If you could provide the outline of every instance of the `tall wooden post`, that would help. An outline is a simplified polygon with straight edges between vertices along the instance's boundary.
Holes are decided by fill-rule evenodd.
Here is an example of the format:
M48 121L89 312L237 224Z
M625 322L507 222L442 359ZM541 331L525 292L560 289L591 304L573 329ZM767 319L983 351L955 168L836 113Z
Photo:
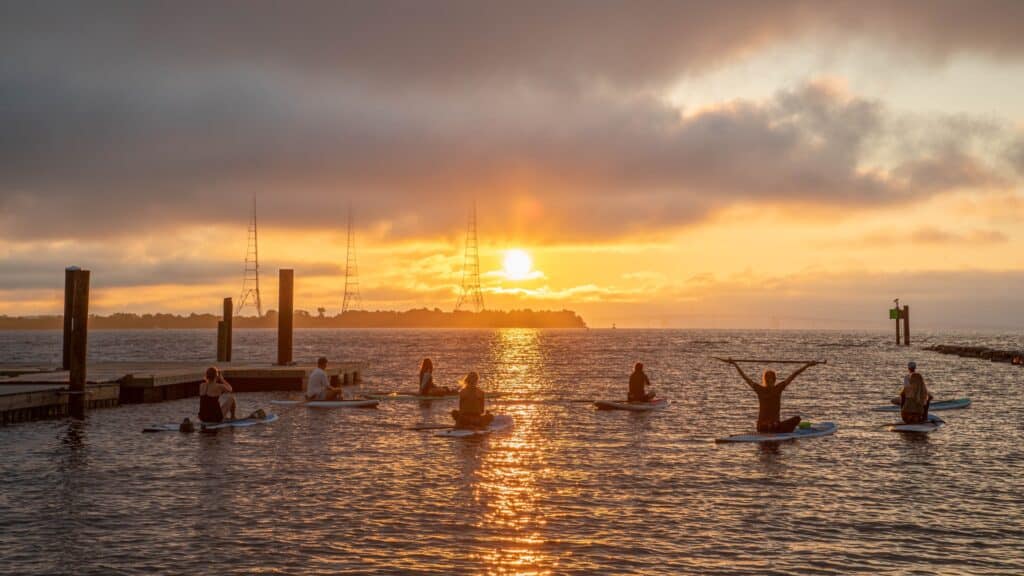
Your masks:
M74 298L74 273L77 268L73 267L69 267L65 269L65 293L63 323L63 331L62 370L70 370L70 355L71 339L72 317L72 305Z
M225 341L224 346L224 356L223 361L230 362L232 357L233 333L233 301L231 297L224 298L223 305L223 313L224 337Z
M73 293L71 305L71 319L69 357L69 412L72 417L80 419L84 418L86 403L88 314L89 286L90 272L86 270L72 270Z
M910 330L909 309L909 305L904 305L903 309L901 314L903 322L903 337L905 346L910 346Z
M279 295L278 318L278 365L286 365L292 363L293 339L293 307L294 271L290 269L280 269L279 274Z
M900 318L901 314L899 304L899 299L894 299L895 307L896 308L890 309L890 319L895 320L896 336L896 345L899 346L901 342Z
M217 353L216 357L218 362L222 362L225 361L226 351L225 323L222 319L217 322L217 340L216 345L217 349Z

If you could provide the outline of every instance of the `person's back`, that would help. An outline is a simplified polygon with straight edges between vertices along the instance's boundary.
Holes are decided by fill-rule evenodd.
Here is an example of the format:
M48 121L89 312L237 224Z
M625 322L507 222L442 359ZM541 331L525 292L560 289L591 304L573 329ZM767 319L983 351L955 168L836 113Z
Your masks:
M909 375L907 383L901 392L901 416L905 423L918 423L926 421L928 417L928 407L931 397L924 380L922 376L916 372Z
M307 399L314 400L321 400L325 399L325 394L330 385L330 380L325 370L319 367L311 371L307 382L306 395Z
M493 415L485 411L485 393L478 385L479 378L477 372L471 372L463 380L463 387L459 393L459 408L452 411L452 416L455 421L457 428L479 428L486 427L493 419Z
M466 386L459 393L459 413L466 416L478 416L484 414L485 410L485 394L483 390L476 386Z
M219 398L219 393L211 393L215 385L205 381L200 384L200 403L198 416L200 421L213 423L223 421L224 417Z
M757 422L757 430L763 430L772 431L781 420L781 404L782 388L774 385L768 386L763 385L754 389L759 401L759 406Z
M235 417L236 404L232 394L233 390L220 374L219 370L215 366L207 369L204 381L200 384L199 393L200 402L198 418L202 422L222 422L225 418L225 413L230 412L231 418Z
M634 370L630 375L627 399L630 402L641 402L653 400L654 393L646 391L650 383L649 379L643 369L643 364L638 362L634 365Z

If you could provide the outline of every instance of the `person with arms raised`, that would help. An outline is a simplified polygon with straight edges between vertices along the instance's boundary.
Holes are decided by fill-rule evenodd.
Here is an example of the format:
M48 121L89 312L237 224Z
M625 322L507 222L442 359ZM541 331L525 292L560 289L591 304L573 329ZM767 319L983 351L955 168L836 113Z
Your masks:
M736 368L738 373L759 398L759 411L756 428L759 433L789 433L794 431L801 421L801 416L794 416L785 420L781 420L781 394L797 377L807 369L821 363L816 361L806 362L781 383L777 383L777 376L774 370L765 370L762 375L761 384L757 383L747 376L736 361L731 359L721 360Z

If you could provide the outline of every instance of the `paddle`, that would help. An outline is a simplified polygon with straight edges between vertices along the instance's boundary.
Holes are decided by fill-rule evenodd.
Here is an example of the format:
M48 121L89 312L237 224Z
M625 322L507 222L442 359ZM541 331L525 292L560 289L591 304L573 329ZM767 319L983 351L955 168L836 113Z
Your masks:
M827 364L827 359L822 361L787 360L757 359L738 359L714 357L711 358L726 363L736 362L739 363L750 363L773 364L806 364L810 362L816 362L820 364Z
M425 423L404 428L407 430L421 431L430 430L438 430L453 429L455 426L444 424L439 424Z

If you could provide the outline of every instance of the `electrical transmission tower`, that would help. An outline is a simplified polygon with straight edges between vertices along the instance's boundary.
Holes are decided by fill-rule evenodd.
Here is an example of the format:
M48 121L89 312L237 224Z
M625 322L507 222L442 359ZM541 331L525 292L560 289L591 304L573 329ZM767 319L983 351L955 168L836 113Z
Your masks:
M470 211L465 242L464 262L461 293L454 310L459 311L466 305L474 312L480 312L484 310L483 298L481 289L477 227L477 217L476 204L474 200Z
M257 231L256 201L253 197L252 216L248 229L248 235L242 291L235 312L236 317L247 304L256 307L258 316L262 317L262 307L259 284L258 240Z
M347 251L345 273L345 283L342 307L342 314L351 311L360 309L362 304L359 288L358 271L356 256L355 237L353 226L353 221L352 208L350 203L348 212Z

